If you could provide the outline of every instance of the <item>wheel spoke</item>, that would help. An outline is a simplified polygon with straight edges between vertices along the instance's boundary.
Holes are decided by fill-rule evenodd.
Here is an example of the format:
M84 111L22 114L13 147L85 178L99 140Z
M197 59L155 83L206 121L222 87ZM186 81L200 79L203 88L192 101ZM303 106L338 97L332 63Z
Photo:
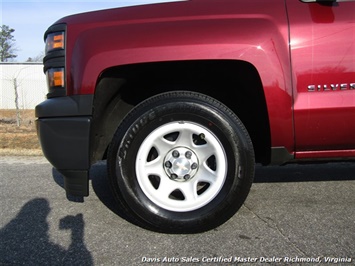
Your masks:
M193 146L193 140L192 135L193 137L193 132L188 129L184 129L179 131L179 135L175 143L176 146L180 146L191 147Z
M158 152L158 154L162 156L168 152L173 147L174 143L167 140L162 136L162 137L155 138L153 146Z
M191 202L196 201L197 197L198 197L197 193L196 182L188 182L184 183L181 183L180 188L181 191L185 197L185 200Z
M199 169L198 173L196 174L195 179L199 182L206 182L212 185L216 182L217 177L216 172L212 170L205 164L203 164Z
M160 198L161 200L165 201L169 199L169 195L175 190L178 188L176 182L172 181L167 177L162 177L160 183L158 190L157 188L156 196Z
M199 145L195 147L194 146L194 151L199 159L200 160L200 164L204 163L209 158L216 153L215 149L212 145L206 144L203 145Z
M148 162L145 163L145 169L146 175L156 175L160 177L161 176L165 174L164 170L162 166L163 162L163 160L162 156L158 156L157 158L152 161Z

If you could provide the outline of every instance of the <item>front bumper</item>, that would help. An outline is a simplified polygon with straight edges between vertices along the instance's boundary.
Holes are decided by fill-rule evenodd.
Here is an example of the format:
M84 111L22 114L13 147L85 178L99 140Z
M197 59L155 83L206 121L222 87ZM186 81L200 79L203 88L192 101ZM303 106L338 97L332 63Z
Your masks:
M90 166L90 130L92 115L92 109L93 95L84 95L80 96L72 96L53 98L47 100L36 106L36 122L37 132L44 155L48 160L64 177L64 186L67 194L78 196L88 196L88 174Z

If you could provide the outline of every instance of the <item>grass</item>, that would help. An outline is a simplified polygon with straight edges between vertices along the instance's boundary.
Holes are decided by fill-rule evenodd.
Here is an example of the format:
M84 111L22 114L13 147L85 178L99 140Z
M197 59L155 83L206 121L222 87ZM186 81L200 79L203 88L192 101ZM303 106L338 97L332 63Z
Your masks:
M0 112L0 155L26 155L31 156L38 155L42 155L41 150L36 131L35 122L35 115L34 110L20 110L20 126L17 126L17 119L16 110L5 110L1 109Z

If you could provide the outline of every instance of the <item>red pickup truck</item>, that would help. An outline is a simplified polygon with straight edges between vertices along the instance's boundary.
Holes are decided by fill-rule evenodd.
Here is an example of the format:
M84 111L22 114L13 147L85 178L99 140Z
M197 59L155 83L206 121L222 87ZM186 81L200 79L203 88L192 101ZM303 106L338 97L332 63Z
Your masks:
M46 52L44 66L49 88L47 99L36 107L37 129L44 155L63 176L67 195L88 196L90 166L100 160L107 158L108 177L114 196L135 223L150 229L165 232L197 232L211 229L223 223L236 213L247 197L253 180L255 163L266 165L315 160L355 160L355 1L277 0L260 1L214 0L191 0L179 2L113 9L70 16L58 21L45 32Z

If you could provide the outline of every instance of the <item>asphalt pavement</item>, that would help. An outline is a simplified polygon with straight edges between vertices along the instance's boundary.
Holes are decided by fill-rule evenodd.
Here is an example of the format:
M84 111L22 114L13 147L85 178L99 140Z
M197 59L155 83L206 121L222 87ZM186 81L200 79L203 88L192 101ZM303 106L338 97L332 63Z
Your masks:
M62 176L42 157L6 157L0 157L0 265L237 265L355 265L355 163L339 163L296 165L291 165L280 167L257 167L255 181L246 202L235 216L220 227L204 233L185 235L172 235L153 232L141 228L127 221L125 215L115 203L106 182L106 162L101 162L93 166L90 175L90 196L82 202L68 201L64 193Z

